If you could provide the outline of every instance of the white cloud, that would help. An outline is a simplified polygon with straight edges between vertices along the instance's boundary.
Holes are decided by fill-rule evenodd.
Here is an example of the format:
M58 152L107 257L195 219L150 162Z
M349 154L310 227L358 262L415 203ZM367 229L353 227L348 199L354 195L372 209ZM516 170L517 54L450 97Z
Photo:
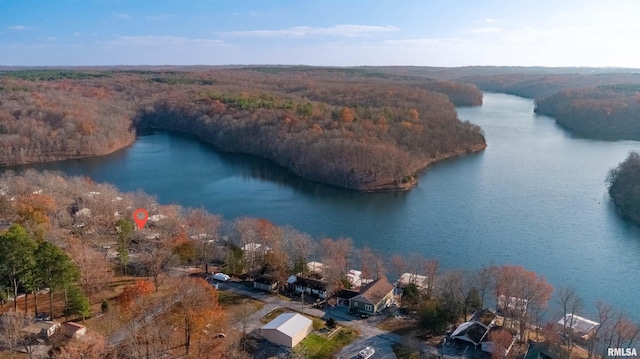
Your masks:
M171 46L183 46L187 45L196 46L215 46L224 44L224 42L220 40L195 38L193 39L177 36L119 36L114 40L108 41L106 45L113 46L134 46L138 47L149 46L160 46L164 47Z
M145 17L146 19L151 20L159 20L157 21L166 20L175 17L175 15L171 14L155 14L153 15L149 15Z
M130 15L125 13L119 13L121 14L116 14L115 17L119 19L124 19L122 20L130 19Z
M8 28L9 30L18 31L32 30L36 28L34 27L22 25L15 25L13 26L9 26Z
M470 30L472 33L481 34L497 33L502 31L502 28L498 27L483 27L481 28L475 28Z
M274 30L255 30L241 31L217 32L221 35L235 37L257 37L262 38L281 37L296 38L314 36L330 36L353 37L363 37L368 36L374 33L381 33L399 31L397 27L389 25L383 26L348 25L338 25L331 27L312 27L304 26L292 27L284 29Z
M486 18L483 20L487 23L494 23L497 21L494 19L490 18Z
M470 43L469 40L458 38L418 38L416 39L410 39L390 40L382 41L382 45L401 46L412 46L410 47L419 46L462 46Z

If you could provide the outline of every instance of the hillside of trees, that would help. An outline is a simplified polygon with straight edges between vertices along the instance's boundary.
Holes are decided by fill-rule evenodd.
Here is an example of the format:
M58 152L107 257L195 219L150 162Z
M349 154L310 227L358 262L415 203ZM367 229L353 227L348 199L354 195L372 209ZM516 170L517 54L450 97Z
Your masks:
M571 132L583 136L610 139L640 139L640 83L636 84L624 84L600 86L595 88L564 90L536 101L536 112L553 117L562 126Z
M640 112L638 108L638 97L640 93L640 74L637 69L613 68L575 68L519 67L500 67L474 66L458 68L396 66L394 67L364 67L368 69L377 71L393 76L419 77L474 84L484 91L506 93L536 100L536 112L554 117L559 124L572 134L582 137L616 140L621 139L640 139Z
M607 178L607 182L609 186L609 194L614 203L622 214L634 222L640 225L640 154L637 152L631 152L627 158L616 167L610 170Z
M415 182L415 175L432 162L451 156L481 150L486 146L480 127L458 120L454 105L481 105L482 93L473 85L386 74L372 70L298 67L250 67L246 68L174 68L162 70L25 70L0 73L0 166L100 155L112 152L134 142L136 128L152 127L191 133L223 150L252 154L273 160L296 174L312 180L364 191L410 188Z
M534 73L524 70L520 72L460 77L458 81L473 83L484 91L501 92L536 99L535 112L552 117L569 132L578 136L592 138L601 138L614 140L623 139L640 139L640 107L638 103L640 96L640 75L637 71L614 69L593 69L579 72L566 68L566 73Z

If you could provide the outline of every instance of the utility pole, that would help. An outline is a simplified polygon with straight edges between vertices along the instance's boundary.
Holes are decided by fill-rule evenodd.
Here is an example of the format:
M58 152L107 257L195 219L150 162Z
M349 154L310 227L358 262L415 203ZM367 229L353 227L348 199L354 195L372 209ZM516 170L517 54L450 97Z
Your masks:
M304 314L304 290L301 295L301 313Z

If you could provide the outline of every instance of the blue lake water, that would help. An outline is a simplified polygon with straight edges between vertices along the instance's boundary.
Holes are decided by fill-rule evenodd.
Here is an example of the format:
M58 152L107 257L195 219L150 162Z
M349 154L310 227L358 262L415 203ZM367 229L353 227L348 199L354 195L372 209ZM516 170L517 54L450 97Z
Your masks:
M488 147L482 152L437 163L422 174L418 187L403 193L359 193L301 180L268 161L249 156L222 153L207 144L188 136L164 132L143 133L134 145L109 156L36 165L31 168L60 170L73 175L87 175L98 181L110 182L126 192L141 189L158 196L159 202L204 208L230 219L243 215L266 218L280 225L291 225L314 236L351 237L358 246L367 245L388 255L418 253L429 258L438 258L445 269L459 267L473 269L489 263L521 265L544 276L555 286L570 284L578 290L590 310L598 297L637 317L640 299L638 295L640 271L640 229L619 217L606 192L605 180L608 170L625 159L629 151L640 149L640 143L635 141L605 141L573 138L550 118L533 114L533 101L509 95L487 93L482 107L458 108L459 117L479 125L485 130Z

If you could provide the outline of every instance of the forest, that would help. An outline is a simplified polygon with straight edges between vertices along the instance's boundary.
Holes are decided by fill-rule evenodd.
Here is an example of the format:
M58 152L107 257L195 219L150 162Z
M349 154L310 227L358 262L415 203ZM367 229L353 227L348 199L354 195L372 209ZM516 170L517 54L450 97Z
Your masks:
M636 140L640 139L640 84L630 84L605 85L592 88L581 89L563 90L549 96L537 100L535 111L540 114L551 116L562 126L572 133L577 135L615 140L626 139Z
M571 313L583 315L585 307L578 293L571 287L560 287L552 302L554 289L542 276L517 265L489 265L476 269L445 269L448 264L416 255L379 254L367 247L357 249L350 238L315 238L294 228L278 226L264 219L245 217L228 220L199 208L185 208L175 205L159 205L155 198L142 192L123 193L107 183L95 183L88 178L67 176L57 173L28 170L21 174L6 172L0 177L0 245L0 287L0 312L9 313L0 316L0 351L24 349L34 340L20 331L37 312L44 312L57 319L81 321L91 328L84 341L53 341L52 358L145 358L152 357L215 358L247 358L251 356L242 344L245 334L232 325L247 320L259 307L239 299L230 300L204 280L191 277L179 268L200 267L200 273L222 271L247 282L260 276L269 276L284 284L291 273L313 276L306 263L319 260L327 266L321 279L329 284L331 293L351 286L346 274L351 267L360 270L362 278L374 279L410 272L413 281L406 286L400 304L417 326L431 335L439 335L474 311L500 304L500 297L518 298L527 303L527 312L506 306L501 314L510 320L509 330L523 333L529 324L540 328L549 345L562 348L566 339L557 330L555 318ZM632 345L640 329L625 312L599 301L591 317L601 323L600 331L586 342L590 359L610 345ZM145 229L136 230L131 219L134 208L147 208L151 217ZM135 327L138 318L149 318L146 325ZM226 332L226 341L216 340L216 333ZM415 281L421 275L426 281L420 288ZM129 335L117 340L123 330ZM154 316L160 309L166 314Z
M628 218L635 223L640 224L640 208L638 204L640 204L640 153L632 151L627 158L616 167L610 170L606 180L609 187L609 194L614 203L623 216Z
M481 105L483 96L475 85L389 74L369 69L314 68L306 67L178 68L163 69L116 69L26 70L0 72L0 165L11 165L101 155L115 151L134 142L137 128L160 128L193 134L225 151L246 153L273 160L298 175L311 180L363 191L408 189L416 183L416 174L433 162L447 157L483 150L486 145L481 128L458 120L454 105Z

